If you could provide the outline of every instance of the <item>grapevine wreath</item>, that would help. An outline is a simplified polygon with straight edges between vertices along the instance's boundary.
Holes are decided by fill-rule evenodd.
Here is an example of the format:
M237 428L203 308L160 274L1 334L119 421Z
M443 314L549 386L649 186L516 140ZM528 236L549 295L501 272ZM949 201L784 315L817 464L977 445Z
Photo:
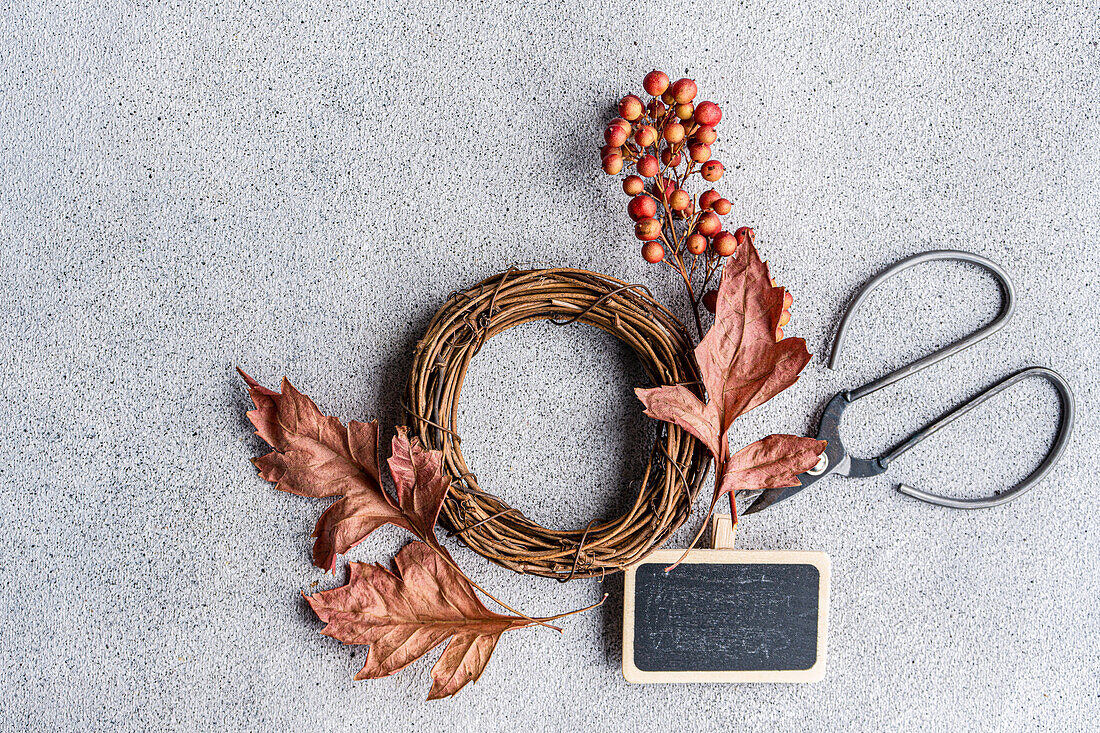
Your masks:
M605 132L600 165L609 176L631 169L621 183L644 259L671 268L684 284L699 342L643 286L574 269L508 270L448 297L415 349L406 395L409 426L397 426L387 464L393 492L383 486L377 421L340 423L284 379L278 392L242 373L255 406L247 416L272 451L254 460L261 476L281 490L312 498L340 497L322 513L314 530L313 564L332 572L338 558L385 524L410 533L415 538L395 555L394 568L350 561L348 584L305 597L330 636L346 643L369 645L358 679L390 676L445 641L447 645L432 670L431 699L450 696L480 676L503 632L534 625L561 631L550 622L578 611L537 618L514 609L469 578L438 539L435 527L439 519L472 550L509 569L565 580L622 571L660 546L687 518L713 461L715 478L708 515L727 496L735 522L737 491L799 485L796 476L817 464L824 442L791 435L770 435L731 454L727 435L734 420L794 383L809 360L804 340L785 336L792 297L775 283L757 252L752 228L725 229L722 221L733 205L713 187L697 195L688 191L696 177L713 184L723 178L725 167L711 156L723 110L711 101L696 102L697 84L653 70L642 82L650 101L627 94ZM594 325L624 342L638 356L653 387L635 389L648 414L663 426L650 452L634 502L623 516L569 532L542 528L480 484L463 456L456 414L464 376L471 360L487 339L517 325L539 320ZM480 600L479 591L508 613L493 612ZM709 330L703 326L706 311L714 315Z
M452 531L478 553L512 570L564 579L597 575L622 569L657 548L686 519L710 462L709 452L692 434L672 424L653 446L634 503L624 515L611 522L591 523L580 531L562 531L543 528L480 487L463 456L456 421L459 394L469 361L488 338L519 324L546 318L565 325L578 321L598 327L623 341L638 356L649 378L656 384L687 384L700 395L698 371L690 351L690 339L677 320L642 288L587 271L562 269L503 272L451 297L436 315L415 351L407 392L408 409L413 421L413 430L426 448L441 450L446 472L454 479L442 512Z

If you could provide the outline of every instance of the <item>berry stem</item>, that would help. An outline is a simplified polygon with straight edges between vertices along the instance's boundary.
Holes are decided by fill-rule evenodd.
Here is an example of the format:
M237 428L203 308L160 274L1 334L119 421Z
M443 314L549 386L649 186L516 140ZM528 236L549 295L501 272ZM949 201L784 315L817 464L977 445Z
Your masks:
M686 271L681 254L678 251L675 255L676 264L675 268L679 273L683 279L686 287L689 300L697 329L700 339L704 336L703 328L698 306L700 306L695 296L690 277Z

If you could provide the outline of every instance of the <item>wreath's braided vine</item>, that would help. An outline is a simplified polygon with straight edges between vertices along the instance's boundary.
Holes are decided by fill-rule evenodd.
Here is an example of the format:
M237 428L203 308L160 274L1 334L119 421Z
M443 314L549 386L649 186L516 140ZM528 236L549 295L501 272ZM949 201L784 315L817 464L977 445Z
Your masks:
M625 343L637 355L653 385L684 384L703 397L690 339L680 322L640 285L632 285L600 274L574 269L512 270L482 281L465 291L453 293L438 311L416 348L405 403L415 432L427 448L441 450L452 484L442 512L444 523L473 550L500 565L519 572L558 578L591 577L621 570L659 547L686 519L711 463L707 448L675 424L661 423L660 434L651 449L635 500L625 514L611 521L593 521L582 531L563 531L544 528L481 487L463 457L456 418L463 381L472 358L488 339L512 327L541 319L564 325L578 321L598 327Z

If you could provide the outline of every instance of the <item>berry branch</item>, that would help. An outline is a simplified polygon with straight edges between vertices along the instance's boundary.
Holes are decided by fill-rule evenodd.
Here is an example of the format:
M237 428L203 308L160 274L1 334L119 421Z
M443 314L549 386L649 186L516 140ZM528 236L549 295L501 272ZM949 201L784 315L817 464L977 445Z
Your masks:
M651 263L666 263L683 279L700 339L704 333L699 305L714 313L717 294L710 281L721 269L723 259L734 254L738 248L753 237L753 229L743 226L732 232L724 230L721 218L732 211L732 203L712 187L696 197L684 188L690 177L697 175L711 184L723 179L725 165L712 157L712 146L717 140L716 128L722 118L722 109L712 101L694 102L698 92L696 82L685 77L672 83L665 73L655 70L645 76L642 87L651 98L647 104L634 93L623 97L618 106L620 116L610 121L604 132L605 145L600 150L603 171L615 176L631 165L635 169L622 180L623 191L631 197L626 210L634 223L634 234L642 243L642 257ZM790 300L786 301L776 339L782 339L782 328L790 319Z

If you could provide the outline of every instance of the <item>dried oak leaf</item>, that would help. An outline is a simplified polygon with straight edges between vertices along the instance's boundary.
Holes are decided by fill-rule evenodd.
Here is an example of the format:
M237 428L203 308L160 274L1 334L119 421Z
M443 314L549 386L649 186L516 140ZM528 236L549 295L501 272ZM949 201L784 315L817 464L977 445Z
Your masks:
M284 377L280 393L268 389L238 369L248 385L255 408L247 413L259 436L275 449L254 461L262 478L275 483L278 489L306 497L343 496L322 514L313 532L314 542L313 564L332 572L337 554L343 554L384 524L395 525L434 545L438 544L433 530L448 487L439 452L425 450L417 439L409 440L405 428L399 426L393 441L389 467L397 488L396 501L382 488L379 469L377 422L350 421L346 428L334 417L324 415L310 398L302 394Z
M400 550L395 559L396 573L376 564L351 562L348 585L305 597L313 610L326 625L321 632L346 644L370 644L366 662L354 678L360 680L387 676L403 668L449 638L449 642L431 671L433 682L428 699L452 696L468 683L480 677L501 635L506 631L531 625L534 620L494 613L481 603L469 581L449 565L437 551L420 542L412 542Z

